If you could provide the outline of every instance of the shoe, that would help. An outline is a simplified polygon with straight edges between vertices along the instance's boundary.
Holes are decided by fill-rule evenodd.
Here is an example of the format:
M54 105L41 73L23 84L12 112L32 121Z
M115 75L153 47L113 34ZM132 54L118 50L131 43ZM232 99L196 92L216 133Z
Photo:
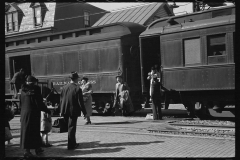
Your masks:
M47 143L49 144L42 144L42 147L52 147L54 145Z
M38 155L44 152L45 151L41 148L37 148L39 149L35 149L36 156L37 155Z
M78 143L72 148L68 148L68 150L73 150L79 147L79 143Z
M91 121L87 122L84 124L87 125L91 124Z
M31 153L32 152L27 153L28 152L24 153L24 158L36 157Z

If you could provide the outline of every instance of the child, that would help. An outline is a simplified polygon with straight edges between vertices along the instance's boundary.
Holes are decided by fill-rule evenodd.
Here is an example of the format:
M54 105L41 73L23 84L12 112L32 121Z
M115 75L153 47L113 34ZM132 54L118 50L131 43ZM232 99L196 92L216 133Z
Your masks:
M10 126L9 121L13 119L14 117L14 108L12 107L10 107L10 105L6 103L5 104L5 128L6 126L9 130L10 132ZM8 141L8 144L13 144L10 142L10 138Z
M50 114L43 112L41 112L41 130L40 130L41 132L43 147L49 147L53 146L48 142L48 133L51 131L52 127L52 119Z

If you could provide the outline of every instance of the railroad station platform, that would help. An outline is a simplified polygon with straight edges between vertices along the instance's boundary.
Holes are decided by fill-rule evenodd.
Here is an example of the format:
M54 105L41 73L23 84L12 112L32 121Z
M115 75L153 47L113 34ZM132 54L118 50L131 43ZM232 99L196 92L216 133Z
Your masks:
M49 142L54 145L49 148L44 148L45 152L39 157L69 157L92 158L117 158L119 157L124 158L128 157L135 158L150 158L148 157L156 158L173 158L177 157L182 158L218 158L222 157L230 159L235 157L235 139L199 137L179 135L166 135L155 133L150 133L147 129L157 126L159 130L164 129L175 129L166 122L180 119L182 118L165 118L162 120L146 120L145 117L130 117L110 116L106 117L100 116L91 116L92 125L84 125L85 121L82 117L78 117L76 138L80 146L75 150L67 150L67 133L49 133ZM5 157L23 157L23 150L19 148L20 140L20 117L16 116L10 123L14 139L11 140L12 144L10 145L5 145ZM53 120L57 119L59 117L53 117ZM35 154L33 149L31 153Z

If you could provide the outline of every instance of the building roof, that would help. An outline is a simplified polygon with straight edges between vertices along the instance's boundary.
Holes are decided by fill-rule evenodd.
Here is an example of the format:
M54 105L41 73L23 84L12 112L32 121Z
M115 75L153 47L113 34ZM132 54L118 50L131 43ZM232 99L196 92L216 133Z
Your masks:
M164 5L166 5L166 3L150 3L152 4L142 6L119 11L105 14L105 15L96 22L93 26L99 26L112 23L121 22L132 22L137 23L143 25L152 17L154 13L156 13L159 9L161 7Z

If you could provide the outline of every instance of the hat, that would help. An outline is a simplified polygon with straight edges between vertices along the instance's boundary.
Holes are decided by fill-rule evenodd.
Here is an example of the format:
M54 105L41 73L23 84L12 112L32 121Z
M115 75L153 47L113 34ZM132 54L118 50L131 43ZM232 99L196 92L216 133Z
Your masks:
M76 71L75 72L71 72L70 76L69 77L69 78L74 79L79 78L79 76Z
M86 77L84 77L80 80L85 80L87 83L88 79L87 77Z
M26 81L29 82L38 82L38 78L37 80L36 78L32 76L28 76Z
M121 77L119 78L123 78L122 75L117 75L116 78Z

